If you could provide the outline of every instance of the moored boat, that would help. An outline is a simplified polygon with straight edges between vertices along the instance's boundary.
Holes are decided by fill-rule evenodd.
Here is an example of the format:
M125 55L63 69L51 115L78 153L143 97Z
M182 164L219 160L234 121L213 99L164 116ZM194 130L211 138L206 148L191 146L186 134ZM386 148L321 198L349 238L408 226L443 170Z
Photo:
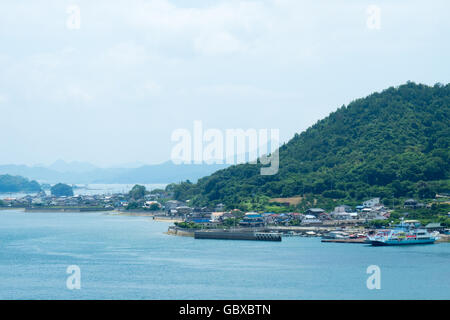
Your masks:
M322 237L322 239L348 239L349 237L348 233L341 231L330 231L332 232L325 233Z
M425 244L432 244L439 238L435 235L430 233L425 229L420 228L416 228L417 226L409 224L402 223L398 225L393 229L382 230L378 231L375 235L366 237L368 241L374 246L404 245Z

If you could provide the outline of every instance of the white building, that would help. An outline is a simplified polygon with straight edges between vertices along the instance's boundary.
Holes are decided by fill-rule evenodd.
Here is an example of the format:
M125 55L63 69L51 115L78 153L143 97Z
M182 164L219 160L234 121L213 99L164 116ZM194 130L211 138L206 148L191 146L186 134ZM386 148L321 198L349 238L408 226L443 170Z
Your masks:
M376 206L380 204L380 198L373 198L369 200L368 200L364 202L363 201L363 206L367 207L365 208L370 208Z

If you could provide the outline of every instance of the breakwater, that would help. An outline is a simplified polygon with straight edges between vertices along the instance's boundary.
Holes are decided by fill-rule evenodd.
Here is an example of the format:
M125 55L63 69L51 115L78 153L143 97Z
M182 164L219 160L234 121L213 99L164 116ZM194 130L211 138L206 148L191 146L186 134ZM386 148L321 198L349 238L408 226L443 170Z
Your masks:
M360 239L322 239L321 242L330 243L347 243L364 244L369 243L371 242L366 242L368 241L364 238Z
M79 207L26 207L24 212L104 212L113 211L113 210L105 208L99 208Z
M194 237L194 233L196 229L188 229L178 228L174 226L170 226L168 229L167 234L171 235L182 236L190 237Z
M270 241L281 241L282 239L281 234L277 233L269 232L257 232L235 231L211 231L198 231L194 232L194 239L213 239L236 240L249 240Z

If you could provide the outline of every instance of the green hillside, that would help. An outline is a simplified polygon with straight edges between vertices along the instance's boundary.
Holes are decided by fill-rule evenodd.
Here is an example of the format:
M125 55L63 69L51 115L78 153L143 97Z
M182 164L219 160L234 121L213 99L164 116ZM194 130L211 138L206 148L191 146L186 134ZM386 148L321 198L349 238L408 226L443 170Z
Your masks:
M287 143L280 147L280 168L278 174L271 176L263 176L259 174L260 165L245 164L229 167L199 180L197 184L187 182L168 186L179 200L192 199L192 203L196 205L215 204L221 201L229 207L256 207L259 198L306 195L323 199L341 199L341 201L357 201L370 197L378 196L385 199L404 197L431 198L438 192L448 191L450 187L450 84L429 86L409 82L399 87L393 87L352 102L347 106L343 106L305 131L296 135Z
M31 181L27 179L20 176L4 175L0 175L0 192L37 192L41 190L40 184L35 181Z

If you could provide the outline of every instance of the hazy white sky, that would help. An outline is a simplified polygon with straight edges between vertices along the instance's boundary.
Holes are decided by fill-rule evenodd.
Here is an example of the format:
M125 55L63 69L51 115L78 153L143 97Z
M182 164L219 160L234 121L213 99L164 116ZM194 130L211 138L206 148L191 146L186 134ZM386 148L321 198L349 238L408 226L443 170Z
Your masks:
M171 133L178 128L192 129L194 120L202 120L204 128L256 128L279 128L281 140L286 141L296 132L300 132L343 104L371 93L409 80L429 84L449 82L450 68L450 4L447 0L437 1L399 0L391 1L337 0L321 1L277 0L255 1L158 0L90 1L31 1L1 0L0 7L0 82L1 139L0 164L13 163L24 164L51 163L57 159L87 161L103 166L133 162L158 163L169 159L172 146ZM380 29L368 28L368 5L374 5L381 9ZM71 4L80 8L80 29L70 29L67 24Z

